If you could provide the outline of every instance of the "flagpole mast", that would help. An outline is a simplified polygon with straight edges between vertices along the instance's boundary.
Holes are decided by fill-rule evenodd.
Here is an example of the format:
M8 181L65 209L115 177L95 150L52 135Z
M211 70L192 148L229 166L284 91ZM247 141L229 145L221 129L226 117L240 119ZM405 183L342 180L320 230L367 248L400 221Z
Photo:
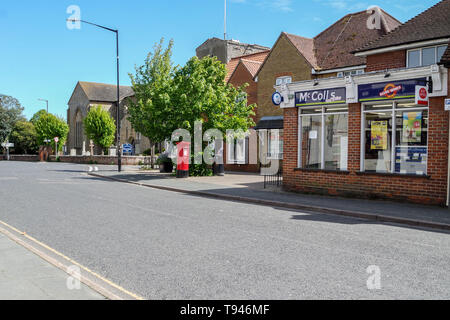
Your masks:
M227 38L227 0L223 1L225 2L224 7L225 8L224 13L224 40L228 39Z

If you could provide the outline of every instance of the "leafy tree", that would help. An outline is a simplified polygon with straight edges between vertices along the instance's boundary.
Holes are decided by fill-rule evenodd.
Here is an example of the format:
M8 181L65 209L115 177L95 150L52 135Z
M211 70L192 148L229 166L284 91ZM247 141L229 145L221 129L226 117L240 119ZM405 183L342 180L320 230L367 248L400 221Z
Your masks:
M17 122L14 127L11 133L10 138L10 142L14 143L14 153L19 154L33 154L37 153L38 149L37 139L37 135L35 127L33 123L23 120Z
M164 51L163 46L163 40L155 46L154 53L149 54L143 66L137 67L135 75L130 75L135 95L130 104L129 110L131 123L136 130L142 133L153 141L161 141L171 138L173 132L178 129L187 129L194 138L194 123L200 120L203 124L203 131L210 129L219 129L225 137L227 130L241 130L246 131L254 125L253 118L255 105L247 106L245 86L238 88L225 83L226 68L217 58L207 57L200 59L195 57L189 60L184 67L173 67L171 60L173 41ZM207 172L202 168L198 168L197 172Z
M147 55L144 65L135 68L135 75L130 74L133 89L135 93L135 97L129 101L129 119L134 129L150 139L153 142L160 142L171 136L174 126L170 121L174 109L171 103L171 97L173 78L175 68L171 60L172 55L173 41L170 41L167 49L163 49L164 39L161 39L160 43L154 46L154 52Z
M41 115L36 122L35 125L37 136L37 141L38 145L43 145L45 140L51 140L51 145L54 150L55 148L55 143L53 139L57 136L59 138L58 147L58 151L62 150L62 146L65 144L69 130L69 128L65 120L60 117L54 115L50 113Z
M25 119L22 115L23 108L20 103L17 99L10 96L0 94L0 143L5 142L9 137L17 121Z
M84 121L85 134L89 139L93 140L95 144L99 145L103 149L110 147L113 143L115 139L116 128L114 119L110 116L109 112L103 110L101 106L97 106L96 108L92 108L88 113Z
M173 87L172 102L176 107L172 109L172 121L174 126L193 132L194 125L195 121L203 121L203 131L210 129L219 129L225 136L226 130L236 130L240 129L246 131L255 124L252 118L256 105L247 106L247 100L245 90L245 86L238 88L225 83L226 71L225 66L215 57L207 57L200 59L193 57L187 63L184 67L175 72Z
M47 111L44 109L42 109L40 110L34 114L30 120L31 123L36 124L36 123L39 119L42 116L47 114Z

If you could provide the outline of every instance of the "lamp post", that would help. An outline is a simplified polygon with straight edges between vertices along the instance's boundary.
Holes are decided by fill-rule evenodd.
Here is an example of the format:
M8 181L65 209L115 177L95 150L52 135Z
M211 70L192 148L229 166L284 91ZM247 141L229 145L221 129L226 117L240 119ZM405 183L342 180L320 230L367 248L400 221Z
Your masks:
M41 101L46 102L46 111L48 114L48 103L49 101L45 99L38 99L38 101Z
M71 19L67 19L67 21L74 22L80 22L95 26L115 33L116 35L116 45L117 67L117 103L116 101L117 107L116 113L117 129L117 143L118 163L118 172L121 172L122 161L121 157L120 142L120 95L119 72L119 30L113 29L103 26L86 21L82 20Z

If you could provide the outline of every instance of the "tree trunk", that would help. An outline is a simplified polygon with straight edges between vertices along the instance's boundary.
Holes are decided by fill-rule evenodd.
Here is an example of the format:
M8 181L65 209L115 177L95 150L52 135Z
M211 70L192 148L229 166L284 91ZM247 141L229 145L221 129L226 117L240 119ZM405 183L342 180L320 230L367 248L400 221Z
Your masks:
M154 159L155 155L155 145L152 141L151 143L151 169L154 169L155 167Z

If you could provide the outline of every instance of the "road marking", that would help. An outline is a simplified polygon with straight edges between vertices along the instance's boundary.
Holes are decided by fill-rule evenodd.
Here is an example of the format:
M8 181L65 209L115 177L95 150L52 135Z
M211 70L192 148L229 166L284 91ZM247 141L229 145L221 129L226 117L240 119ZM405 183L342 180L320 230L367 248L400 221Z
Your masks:
M93 271L45 244L30 236L25 232L21 231L10 225L0 220L0 224L27 238L27 239L68 261L72 264L77 266L88 273L118 290L132 297L137 300L145 300L144 298L127 290ZM67 266L30 245L23 241L6 230L0 227L0 232L4 234L19 244L30 250L42 258L64 271L67 272ZM124 300L108 290L98 285L92 281L82 276L82 282L103 294L107 297L117 300Z

